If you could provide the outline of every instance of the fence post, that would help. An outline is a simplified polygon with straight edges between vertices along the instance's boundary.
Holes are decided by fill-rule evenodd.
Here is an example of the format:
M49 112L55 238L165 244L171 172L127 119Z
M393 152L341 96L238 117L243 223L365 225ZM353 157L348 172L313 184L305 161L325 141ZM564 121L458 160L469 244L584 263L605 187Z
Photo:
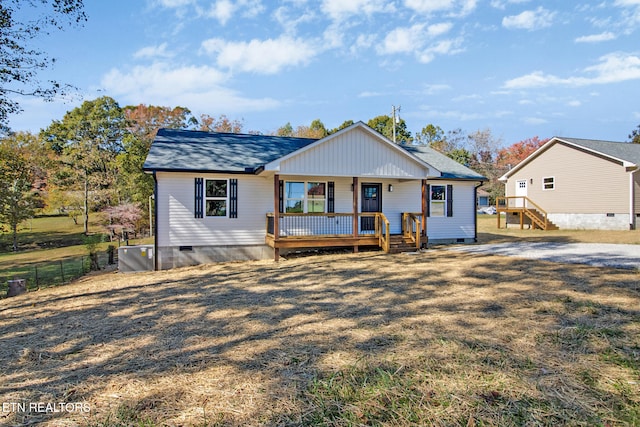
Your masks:
M65 282L64 273L63 265L63 261L61 259L60 262L60 267L62 282L63 283Z

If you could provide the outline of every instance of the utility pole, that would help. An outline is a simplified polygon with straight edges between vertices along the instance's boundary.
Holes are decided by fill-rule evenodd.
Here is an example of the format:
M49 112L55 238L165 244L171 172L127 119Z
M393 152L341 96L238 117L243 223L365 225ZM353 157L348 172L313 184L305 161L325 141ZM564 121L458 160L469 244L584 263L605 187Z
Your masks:
M400 106L396 107L397 106L392 105L392 118L393 142L396 143L396 123L399 122L399 113L401 109L401 107ZM398 116L396 116L396 113L398 113Z

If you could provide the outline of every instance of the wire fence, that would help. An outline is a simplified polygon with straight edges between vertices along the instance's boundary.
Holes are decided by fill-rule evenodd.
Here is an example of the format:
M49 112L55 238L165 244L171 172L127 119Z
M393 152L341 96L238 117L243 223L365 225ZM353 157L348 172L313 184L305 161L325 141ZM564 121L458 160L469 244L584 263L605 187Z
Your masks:
M7 292L9 280L24 279L26 282L27 290L32 290L64 284L83 276L91 271L91 258L87 255L81 256L69 257L61 260L18 266L0 270L0 298L5 296ZM118 249L109 251L101 251L97 252L97 268L102 269L108 268L111 265L117 265L118 259L117 260Z

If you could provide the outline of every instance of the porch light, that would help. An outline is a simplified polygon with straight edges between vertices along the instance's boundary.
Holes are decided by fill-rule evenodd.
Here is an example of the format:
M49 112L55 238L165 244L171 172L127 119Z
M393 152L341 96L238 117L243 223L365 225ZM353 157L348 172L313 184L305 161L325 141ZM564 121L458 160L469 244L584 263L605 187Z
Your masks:
M391 184L388 185L388 190L389 192L393 192L393 185Z

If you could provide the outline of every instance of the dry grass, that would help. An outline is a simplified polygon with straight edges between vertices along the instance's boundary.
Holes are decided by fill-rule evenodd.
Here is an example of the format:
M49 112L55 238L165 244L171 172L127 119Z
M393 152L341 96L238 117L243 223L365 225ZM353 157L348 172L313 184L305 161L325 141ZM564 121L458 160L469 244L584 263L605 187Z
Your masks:
M79 425L83 426L132 425L418 425L640 425L640 325L638 272L495 257L479 257L440 250L413 255L387 255L376 253L308 257L285 261L220 264L153 273L98 275L64 286L0 301L0 402L88 402L91 414L68 413L52 414L0 412L0 425Z

